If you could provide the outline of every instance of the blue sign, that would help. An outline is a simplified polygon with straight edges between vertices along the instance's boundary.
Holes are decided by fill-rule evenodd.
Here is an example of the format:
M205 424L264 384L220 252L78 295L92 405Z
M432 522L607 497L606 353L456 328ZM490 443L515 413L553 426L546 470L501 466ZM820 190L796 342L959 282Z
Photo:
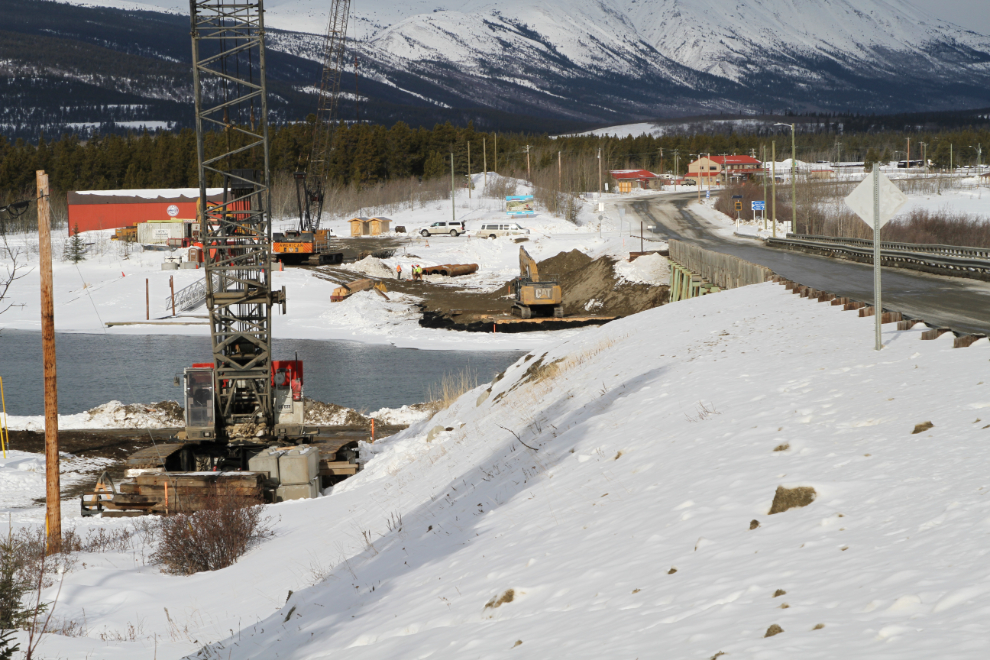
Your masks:
M756 211L765 211L766 201L751 201L751 210Z
M706 198L710 198L710 190L709 190L707 191L706 192Z

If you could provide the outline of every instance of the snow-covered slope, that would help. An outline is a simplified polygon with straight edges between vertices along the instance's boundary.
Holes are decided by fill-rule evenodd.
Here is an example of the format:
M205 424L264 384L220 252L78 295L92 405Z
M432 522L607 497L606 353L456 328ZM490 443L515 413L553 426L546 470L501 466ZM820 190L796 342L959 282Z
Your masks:
M792 295L779 285L764 284L665 306L615 322L516 363L496 382L468 393L437 417L363 450L367 468L322 499L273 506L278 532L228 569L189 577L169 577L141 564L140 553L89 556L64 581L57 616L86 623L88 637L49 637L42 650L46 657L152 658L156 657L227 658L710 658L724 652L726 658L984 658L990 637L990 569L986 562L990 509L985 463L990 385L985 376L987 341L953 350L951 335L922 343L919 329L900 332L885 325L883 352L872 351L873 321ZM815 499L806 506L768 516L777 488L814 488ZM105 644L127 634L128 624L140 630L135 641ZM79 525L128 525L126 520L85 520ZM774 624L784 632L763 637ZM922 421L934 426L912 434Z

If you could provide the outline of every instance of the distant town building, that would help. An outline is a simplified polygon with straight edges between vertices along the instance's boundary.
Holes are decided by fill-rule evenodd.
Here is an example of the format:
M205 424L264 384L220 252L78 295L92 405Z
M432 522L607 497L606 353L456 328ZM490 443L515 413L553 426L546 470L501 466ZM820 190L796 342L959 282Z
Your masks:
M687 177L704 180L706 178L720 178L724 180L742 180L752 178L762 173L762 165L760 161L749 156L741 155L732 155L730 156L704 156L689 164Z
M609 174L616 182L616 186L619 193L629 193L633 188L643 189L658 188L662 182L660 176L647 170L639 169L631 170L612 170Z

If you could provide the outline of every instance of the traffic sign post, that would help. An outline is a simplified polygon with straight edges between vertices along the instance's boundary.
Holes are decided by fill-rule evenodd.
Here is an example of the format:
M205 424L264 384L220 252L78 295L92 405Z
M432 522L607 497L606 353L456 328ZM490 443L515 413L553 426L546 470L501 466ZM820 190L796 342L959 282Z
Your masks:
M765 213L766 201L751 201L751 209L753 212L753 219L755 223L756 217L756 211L761 211L761 216L764 222L764 229L766 229L766 217Z
M875 350L882 350L881 327L883 314L881 291L881 229L907 201L906 196L882 173L875 162L871 178L867 178L845 198L845 204L865 222L872 225L874 230L874 305L875 325Z

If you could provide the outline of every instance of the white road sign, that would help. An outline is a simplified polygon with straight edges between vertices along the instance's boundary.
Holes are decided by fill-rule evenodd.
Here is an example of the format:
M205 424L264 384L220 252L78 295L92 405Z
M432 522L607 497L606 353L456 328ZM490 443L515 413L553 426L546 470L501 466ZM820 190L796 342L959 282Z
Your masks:
M868 176L844 200L846 205L870 226L874 226L874 182L872 176ZM907 201L906 197L883 173L879 173L879 227L884 226Z

